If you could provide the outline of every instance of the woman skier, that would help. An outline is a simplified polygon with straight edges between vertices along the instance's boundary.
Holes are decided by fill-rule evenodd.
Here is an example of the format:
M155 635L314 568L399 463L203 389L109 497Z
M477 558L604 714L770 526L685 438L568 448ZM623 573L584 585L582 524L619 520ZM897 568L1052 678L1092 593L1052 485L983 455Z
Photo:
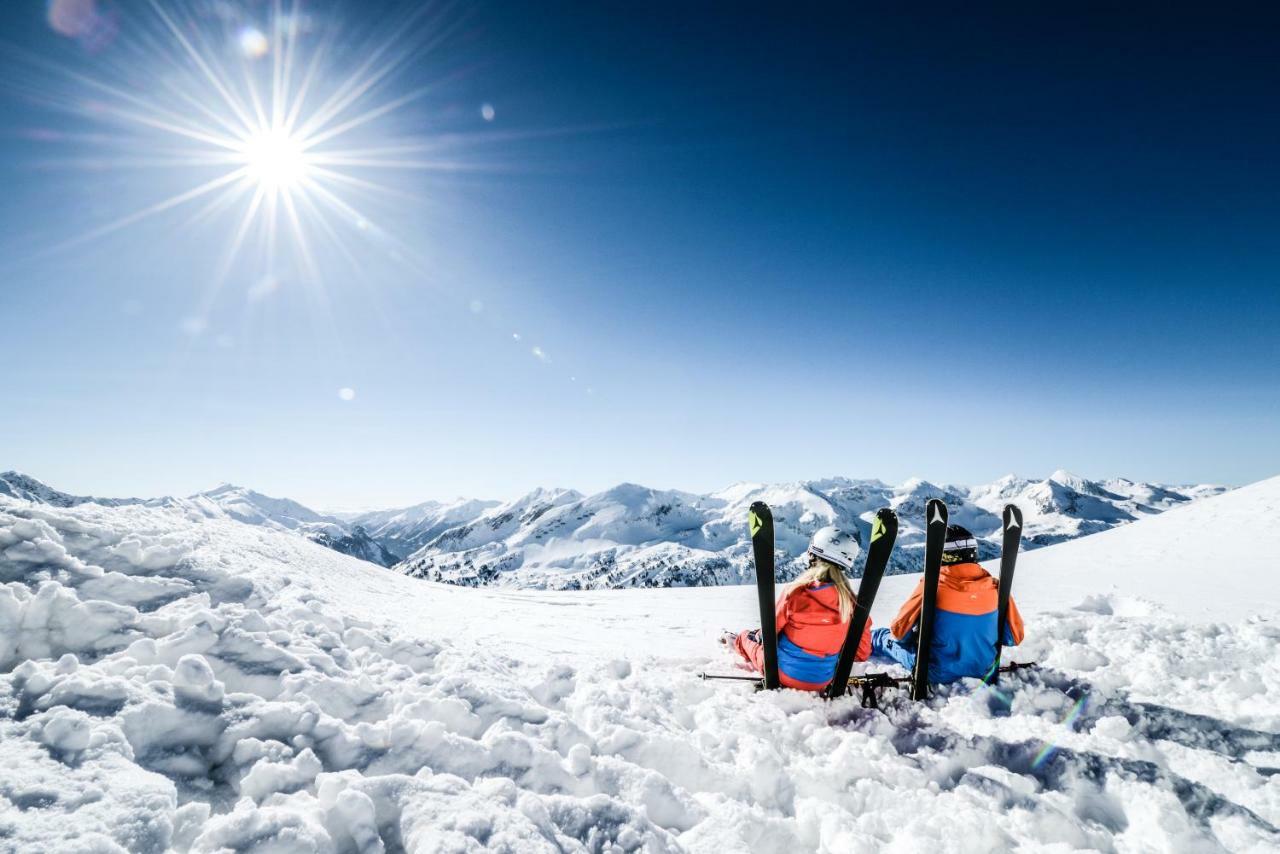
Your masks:
M855 538L829 525L815 533L807 550L808 567L778 600L776 611L780 681L783 687L812 691L823 690L832 678L847 634L856 599L843 573L852 569L860 548ZM739 633L726 633L723 642L733 647L743 659L758 672L764 672L764 655L758 629ZM856 660L867 660L871 650L871 622L869 618L859 641Z
M977 540L963 526L953 525L947 528L938 588L929 665L929 683L945 684L967 677L986 678L995 664L998 611L998 582L977 563ZM872 633L873 653L877 658L898 663L911 670L915 664L918 642L916 632L923 602L923 583L922 579L888 628L879 628ZM1003 646L1017 645L1024 638L1024 623L1011 596Z

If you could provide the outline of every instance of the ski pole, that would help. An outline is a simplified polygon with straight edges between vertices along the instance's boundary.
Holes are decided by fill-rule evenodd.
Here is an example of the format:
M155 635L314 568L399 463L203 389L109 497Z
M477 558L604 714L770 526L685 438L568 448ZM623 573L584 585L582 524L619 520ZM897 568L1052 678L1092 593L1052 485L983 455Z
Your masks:
M703 680L747 681L759 683L763 678L759 676L731 675L700 673L699 678Z
M905 684L910 684L912 678L908 677L892 677L885 674L869 674L862 676L856 676L849 678L848 684L861 686L866 685L871 685L879 687L899 687Z
M900 677L892 676L886 672L878 672L849 677L849 684L856 684L860 685L870 683L886 686L899 686L911 683L911 677L904 676ZM1013 662L999 668L999 673L1009 673L1014 671L1038 666L1036 662Z

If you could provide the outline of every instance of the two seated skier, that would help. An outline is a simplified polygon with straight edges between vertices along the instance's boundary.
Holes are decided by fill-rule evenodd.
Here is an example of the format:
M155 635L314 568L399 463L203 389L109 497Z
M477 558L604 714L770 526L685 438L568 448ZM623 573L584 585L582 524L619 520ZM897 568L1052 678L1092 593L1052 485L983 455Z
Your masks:
M852 571L860 547L854 538L831 526L816 531L807 550L808 567L778 599L776 615L780 685L800 690L821 691L832 680L856 600L844 573ZM954 524L947 529L938 589L929 667L929 683L950 683L966 677L988 677L996 655L995 641L998 617L998 583L977 563L977 541L967 529ZM873 658L913 668L916 660L917 630L923 602L923 578L889 627L872 629L869 617L854 660ZM727 634L724 641L758 672L763 672L763 650L758 630ZM1003 645L1016 646L1024 637L1024 623L1011 596Z

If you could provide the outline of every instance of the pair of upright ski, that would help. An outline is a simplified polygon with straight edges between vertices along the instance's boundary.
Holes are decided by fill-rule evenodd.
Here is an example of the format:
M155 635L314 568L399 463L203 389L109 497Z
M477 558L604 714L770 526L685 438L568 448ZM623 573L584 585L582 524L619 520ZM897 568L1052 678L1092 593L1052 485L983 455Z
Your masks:
M917 655L911 678L911 697L915 700L927 699L930 685L929 674L931 661L938 589L948 521L948 510L944 502L938 499L930 499L926 506L926 541L922 609L917 628ZM1022 513L1014 504L1005 505L1002 516L1002 551L999 583L994 661L986 677L992 685L998 680L1003 643L1007 632L1008 609L1016 562L1022 531Z
M850 674L865 627L896 539L898 524L896 514L888 507L877 512L872 528L867 560L857 594L855 607L833 678L824 693L827 698L842 696L851 689ZM931 499L926 506L926 540L922 610L917 629L917 658L910 680L912 700L927 699L929 692L929 671L941 567L949 512L940 499ZM757 586L764 664L762 688L770 690L780 687L777 654L777 636L775 612L774 531L771 509L763 502L754 502L749 509L749 524L757 573ZM994 660L987 678L993 684L998 680L1003 643L1007 633L1009 601L1022 531L1022 513L1014 504L1005 506L1002 516L1002 547ZM868 700L864 690L864 706Z
M890 508L882 508L877 513L872 525L869 548L849 628L837 662L835 675L823 695L830 698L845 693L857 650L866 627L872 606L896 539L898 524L896 514ZM761 620L761 639L764 660L763 687L769 691L780 687L777 657L776 605L774 561L774 530L771 509L763 502L754 502L749 509L749 522L756 568L758 600Z

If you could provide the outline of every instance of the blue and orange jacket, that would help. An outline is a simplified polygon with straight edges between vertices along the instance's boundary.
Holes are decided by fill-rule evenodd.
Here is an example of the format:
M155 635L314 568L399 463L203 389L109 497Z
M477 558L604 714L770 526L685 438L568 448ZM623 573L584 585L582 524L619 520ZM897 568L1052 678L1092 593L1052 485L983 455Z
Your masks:
M839 655L849 629L849 622L840 620L838 592L832 584L820 584L792 590L777 603L775 620L778 633L778 659L781 682L785 687L815 691L823 689L833 677ZM871 622L869 617L855 656L856 660L867 660L871 650Z
M929 681L933 683L949 683L965 677L984 677L994 661L998 614L998 588L996 580L977 563L963 563L941 567L930 659ZM907 646L912 646L923 604L923 578L901 609L890 627L892 634ZM1007 646L1017 645L1024 638L1024 624L1014 601L1010 596L1007 628L1003 642Z

